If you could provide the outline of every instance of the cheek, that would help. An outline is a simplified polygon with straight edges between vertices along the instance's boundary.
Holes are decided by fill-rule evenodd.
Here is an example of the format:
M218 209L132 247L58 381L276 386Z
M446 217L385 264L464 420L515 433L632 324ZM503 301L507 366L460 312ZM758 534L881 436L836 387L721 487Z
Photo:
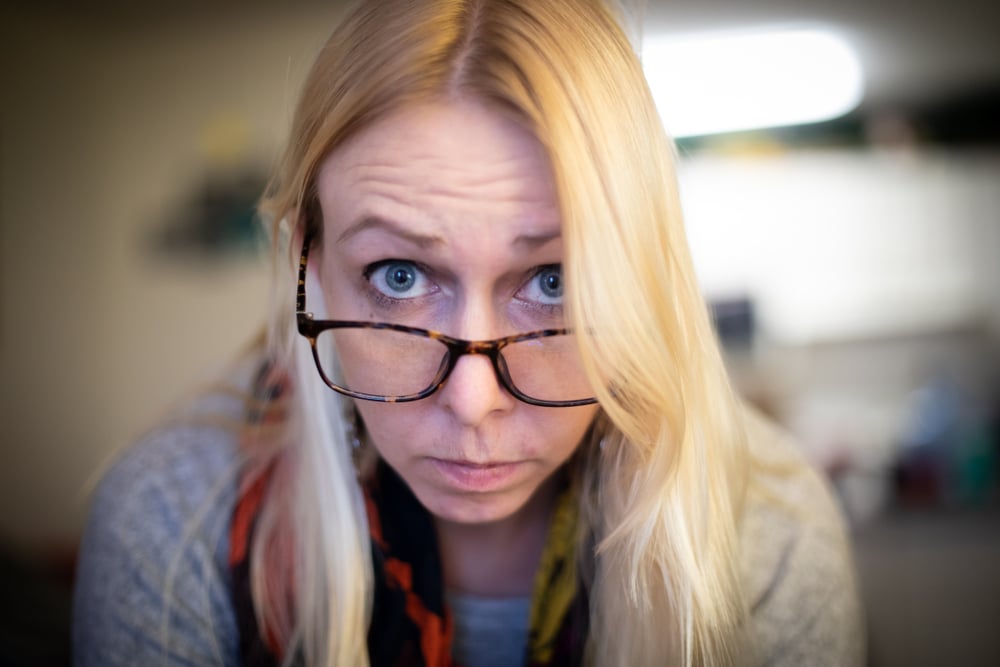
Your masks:
M542 408L519 404L520 412L517 419L510 419L500 427L501 437L510 433L517 433L519 452L526 457L546 462L549 466L557 466L563 463L575 452L592 424L597 413L597 406L585 406L573 408Z
M421 421L419 417L420 402L405 404L386 404L360 400L356 400L355 404L364 424L365 429L372 443L383 457L391 460L394 451L403 449L408 443L412 444L416 434L420 432L417 428Z
M394 404L380 403L361 400L354 401L363 422L368 441L382 458L406 478L410 467L426 456L448 454L446 447L450 433L441 428L431 407L426 399L422 401Z
M560 459L560 463L569 458L578 447L594 420L597 410L597 406L584 406L573 408L535 408L543 411L544 415L535 420L533 430L536 437L530 439L531 447L540 458L552 459Z

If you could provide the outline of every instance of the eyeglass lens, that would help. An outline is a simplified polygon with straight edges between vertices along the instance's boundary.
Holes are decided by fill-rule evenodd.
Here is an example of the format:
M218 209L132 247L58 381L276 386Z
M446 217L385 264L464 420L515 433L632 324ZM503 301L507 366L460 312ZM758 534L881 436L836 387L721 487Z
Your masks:
M320 366L328 379L345 390L378 396L394 397L418 394L438 383L447 363L448 347L440 341L414 334L387 329L353 328L340 328L323 331L315 340ZM500 363L507 371L514 387L524 395L540 401L572 401L586 399L593 395L584 372L573 335L557 335L512 343L501 349Z

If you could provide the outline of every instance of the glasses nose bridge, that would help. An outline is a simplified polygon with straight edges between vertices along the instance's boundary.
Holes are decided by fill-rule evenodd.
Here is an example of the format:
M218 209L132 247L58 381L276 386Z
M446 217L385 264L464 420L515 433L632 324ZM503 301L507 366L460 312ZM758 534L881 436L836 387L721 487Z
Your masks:
M494 356L499 349L499 341L493 340L491 341L466 341L462 343L460 351L458 351L458 356L471 355L479 355Z
M500 360L500 350L503 346L502 340L491 340L487 341L456 341L448 345L451 352L451 362L441 383L442 385L448 379L463 356L484 356L488 358L492 367L496 379L501 386L509 390L510 384Z

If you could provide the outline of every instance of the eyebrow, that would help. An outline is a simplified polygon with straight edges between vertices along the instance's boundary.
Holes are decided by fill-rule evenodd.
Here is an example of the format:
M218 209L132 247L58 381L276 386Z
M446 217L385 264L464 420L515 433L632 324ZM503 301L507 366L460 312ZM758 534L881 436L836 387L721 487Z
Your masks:
M425 248L442 244L444 240L439 236L414 232L393 221L375 216L366 216L343 231L336 239L336 243L339 244L368 229L381 229L410 242L421 248Z
M405 227L394 221L376 216L366 216L343 231L336 239L337 244L343 243L360 233L369 229L380 229L408 241L421 248L426 248L443 244L444 240L439 235L417 233ZM556 230L534 234L530 233L520 235L514 239L512 246L526 246L530 249L535 249L561 237L561 228Z
M550 232L545 232L534 234L523 234L514 239L513 245L518 246L526 246L530 249L538 248L562 236L561 229L557 229Z

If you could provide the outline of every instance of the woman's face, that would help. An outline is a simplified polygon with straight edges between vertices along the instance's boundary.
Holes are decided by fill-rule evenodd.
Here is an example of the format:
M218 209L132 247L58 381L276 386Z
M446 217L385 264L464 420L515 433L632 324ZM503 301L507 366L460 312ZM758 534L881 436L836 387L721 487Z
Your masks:
M461 339L483 340L563 325L561 267L563 256L560 212L547 155L533 136L511 120L472 100L413 105L386 117L352 138L324 161L317 182L324 227L322 241L314 251L328 318L397 323L439 331ZM373 444L384 459L400 474L423 504L440 520L480 524L507 518L521 508L578 446L595 414L596 406L561 408L536 407L517 400L499 385L488 357L480 355L462 356L444 386L426 400L397 404L356 401ZM352 366L352 350L340 348L345 374L367 372Z

